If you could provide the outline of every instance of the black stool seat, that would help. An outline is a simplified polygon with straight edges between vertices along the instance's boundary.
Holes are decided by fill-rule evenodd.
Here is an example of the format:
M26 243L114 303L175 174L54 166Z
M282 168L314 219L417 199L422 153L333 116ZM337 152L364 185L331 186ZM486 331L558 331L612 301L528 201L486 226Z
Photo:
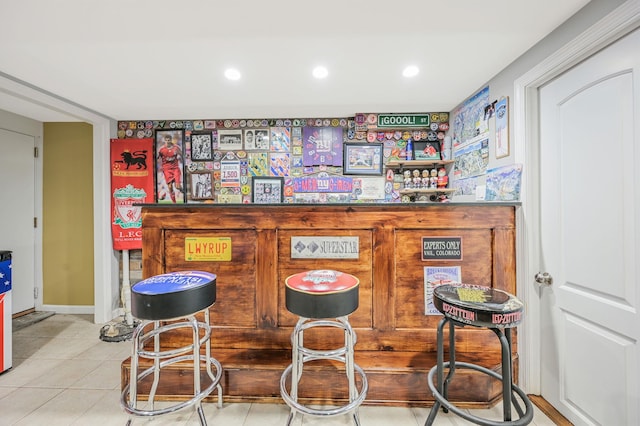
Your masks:
M147 320L165 320L187 316L211 306L216 300L216 274L201 271L180 271L153 276L134 284L131 289L131 309L134 317Z
M523 320L523 303L514 296L502 290L481 286L466 284L448 284L435 287L433 294L433 305L444 315L437 328L437 363L429 372L427 380L435 400L424 426L432 425L441 406L445 412L450 411L472 423L488 426L526 426L533 420L533 407L525 392L513 383L512 372L511 330ZM471 414L457 407L448 400L448 388L457 368L468 368L488 375L502 382L503 420L499 421L482 418ZM491 329L501 343L501 375L480 365L456 361L456 350L455 327L466 325ZM444 363L444 326L449 323L449 361ZM518 419L512 419L512 404L518 414ZM525 408L524 411L515 397L517 393ZM445 367L449 369L445 379L444 375Z
M355 311L359 304L359 279L352 275L332 270L311 270L289 276L285 281L286 308L291 312L305 318L335 318L348 315Z
M523 303L515 297L504 291L497 289L481 286L465 284L458 284L454 285L441 285L434 288L433 299L434 306L445 316L460 323L481 327L492 328L496 327L507 328L515 327L521 322L523 313Z

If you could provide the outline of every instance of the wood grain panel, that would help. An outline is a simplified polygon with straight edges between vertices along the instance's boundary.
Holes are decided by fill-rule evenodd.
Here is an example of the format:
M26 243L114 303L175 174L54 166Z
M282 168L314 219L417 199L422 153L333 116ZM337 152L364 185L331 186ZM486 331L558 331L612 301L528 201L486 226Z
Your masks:
M431 266L461 266L461 281L475 284L491 286L492 280L493 250L493 235L491 230L455 229L417 230L413 229L399 229L396 233L397 244L401 253L396 260L396 328L413 328L417 327L436 328L440 316L425 316L425 274L424 267ZM462 241L462 260L421 260L422 247L421 242L421 237L460 237Z
M284 279L292 274L311 269L335 269L356 275L360 280L360 305L350 320L357 333L356 362L365 369L371 385L366 403L386 405L424 405L432 402L426 383L426 374L435 362L437 316L424 316L424 266L461 265L463 282L491 286L515 293L515 204L450 204L320 205L143 205L143 273L145 277L175 270L200 269L218 274L218 300L210 309L213 327L212 342L213 353L221 362L225 370L223 383L225 398L230 401L259 401L280 402L278 383L281 373L291 361L291 331L297 319L285 306ZM295 236L358 236L360 253L357 259L292 259L291 238ZM495 369L500 368L500 346L494 334L488 330L466 327L456 330L457 358ZM500 397L494 381L470 371L460 371L451 386L451 396L464 406L490 406ZM339 365L311 365L305 380L304 400L321 403L340 402L345 396L342 386L327 386L327 380L341 381ZM184 239L188 237L231 237L233 259L228 262L193 262L185 260ZM461 236L463 244L463 259L455 261L421 261L421 240L422 236ZM162 398L181 399L190 389L184 378L185 366L176 364L163 373ZM305 336L305 343L314 348L332 348L342 346L342 332L332 329L311 329ZM189 343L190 334L177 331L162 341L164 346L175 347ZM122 383L128 382L128 361L124 361L122 371ZM517 367L517 352L514 344L514 359Z
M322 269L332 269L354 275L359 279L359 307L349 318L352 327L371 328L373 323L372 302L372 230L319 229L315 228L311 231L307 229L289 229L280 231L278 238L278 272L279 284L278 288L279 326L294 327L298 317L287 310L285 303L285 281L288 276L307 270ZM359 237L359 259L291 259L291 239L295 236L346 236Z
M169 230L165 231L165 263L167 272L183 270L201 270L217 274L216 284L217 300L215 306L211 311L211 322L217 326L250 327L254 329L257 325L256 299L258 295L256 259L257 241L257 234L255 230ZM232 252L232 261L185 261L185 241L186 237L209 237L214 238L227 237L231 238Z

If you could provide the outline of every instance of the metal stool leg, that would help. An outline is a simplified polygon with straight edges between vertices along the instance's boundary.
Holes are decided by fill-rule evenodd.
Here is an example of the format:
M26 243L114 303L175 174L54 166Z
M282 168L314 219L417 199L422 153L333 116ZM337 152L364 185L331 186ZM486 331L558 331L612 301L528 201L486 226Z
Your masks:
M345 371L348 381L349 397L349 401L352 402L357 398L358 394L355 382L355 372L354 349L356 341L356 336L349 322L347 317L340 317L336 319L344 326L345 354ZM355 426L360 426L358 407L353 411L353 418Z
M302 374L303 366L303 357L299 349L303 347L303 336L304 330L303 326L307 320L306 318L300 317L297 322L291 337L292 347L291 381L290 390L291 397L296 403L298 400L298 384ZM287 426L291 424L295 417L296 411L292 406L286 422Z
M443 336L443 330L445 325L449 320L444 316L439 323L437 329L437 349L436 372L436 387L439 392L444 392L444 380L443 365L444 361ZM441 405L440 401L436 398L424 426L429 426L433 424L436 416Z
M449 370L444 382L442 390L443 395L446 399L448 395L448 391L449 385L455 373L456 368L455 357L456 359L455 342L455 327L453 322L447 319L449 326ZM448 411L447 407L443 407L443 412L447 413Z
M515 408L520 418L524 416L524 412L518 401L515 397L515 393L513 389L513 380L512 378L513 366L511 354L512 343L511 338L511 329L509 327L503 331L499 329L492 329L499 339L502 347L502 367L503 389L503 399L504 403L503 412L503 419L506 421L512 421L511 405Z
M201 350L198 321L195 316L189 316L188 320L192 328L193 354L193 376L194 378L193 383L194 395L198 395L201 391L200 370L200 348ZM197 414L198 414L201 426L207 426L207 424L202 407L201 400L198 400L194 406ZM209 361L207 358L206 362L208 366Z
M160 327L158 322L153 322L153 327L150 331L145 332L146 328L152 321L141 322L133 332L133 351L131 361L131 371L130 382L123 390L121 397L121 405L130 416L138 416L151 417L174 412L193 405L198 414L201 426L206 426L206 420L202 406L202 400L210 394L214 387L218 390L218 406L222 405L222 391L220 383L222 368L219 362L211 356L210 346L211 332L208 314L205 310L205 322L199 322L195 315L186 317L181 321L177 321ZM191 361L193 372L193 397L186 401L161 409L154 409L154 401L159 382L160 370L172 364L184 361ZM191 344L179 348L161 351L160 344L160 333L186 327L191 328L192 340ZM148 398L152 409L144 410L138 408L138 396L137 389L139 381L153 374L153 381ZM201 380L201 365L204 361L211 383L203 390ZM139 368L139 361L141 357L153 359L153 365L140 373ZM153 351L145 350L145 342L153 338ZM202 345L205 345L205 360L201 353ZM212 364L216 369L215 375L212 369ZM130 417L127 424L131 424L132 420ZM201 332L205 332L201 338Z
M490 328L500 340L501 346L501 359L502 375L481 366L469 363L455 361L455 347L454 330L455 324L447 318L443 318L438 325L437 334L437 359L436 366L429 371L428 378L428 384L434 396L435 400L424 426L432 425L441 406L444 411L450 411L463 418L475 424L487 426L499 426L503 425L516 426L528 425L533 420L533 408L531 403L524 392L513 383L512 372L511 343L511 329ZM503 421L496 421L482 418L466 412L458 408L447 399L446 389L452 377L456 367L472 369L488 375L501 381L503 386L502 396L503 400ZM444 363L443 356L443 329L446 322L450 323L450 361ZM519 415L518 420L512 420L511 407L512 403ZM516 398L516 393L525 405L523 410ZM444 368L450 368L446 379L444 379ZM432 385L434 374L436 378L436 386Z
M160 358L154 358L153 383L150 392L148 400L150 404L151 410L154 410L155 398L157 387L159 382L160 368ZM154 352L157 353L160 351L160 333L156 333L154 336ZM153 330L156 331L159 327L159 322L154 320L153 325Z
M137 387L138 365L139 360L138 357L141 332L143 334L144 324L142 321L134 330L132 335L133 345L132 349L130 373L129 386L129 393L128 397L129 405L135 409L137 409ZM132 422L132 418L130 416L126 424L129 426Z
M355 425L360 426L357 409L366 396L368 389L368 384L363 370L354 361L354 347L356 340L356 336L346 316L330 320L312 320L308 318L300 317L292 333L292 362L282 374L280 381L281 397L292 408L285 425L289 426L298 412L315 416L326 417L352 413ZM304 363L308 361L321 360L323 359L336 360L344 363L348 384L349 403L340 407L328 409L315 409L298 403L298 383L301 378ZM314 327L334 327L342 329L345 337L345 343L343 347L331 350L316 350L303 347L304 337L304 330ZM359 393L356 385L355 376L357 372L361 377L361 388ZM289 376L291 377L290 391L287 391L286 381Z
M207 373L210 378L214 378L215 376L213 372L211 367L213 363L213 359L211 355L211 336L206 342L205 347L206 365L206 369ZM222 408L223 404L222 393L222 388L219 381L216 386L217 394L217 404L218 408ZM210 313L207 308L204 312L204 320L206 324L210 327Z
M503 396L503 419L507 422L512 420L511 410L512 400L512 363L510 338L508 340L503 332L498 333L499 329L494 329L500 341L502 350L502 374Z

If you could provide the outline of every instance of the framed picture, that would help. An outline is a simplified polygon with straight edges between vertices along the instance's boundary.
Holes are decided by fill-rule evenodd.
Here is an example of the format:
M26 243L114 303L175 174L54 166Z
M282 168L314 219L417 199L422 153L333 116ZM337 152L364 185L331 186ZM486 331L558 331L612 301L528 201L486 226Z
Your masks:
M510 155L509 131L508 108L508 97L502 97L497 103L495 113L496 117L495 157L500 158L506 157Z
M285 152L290 152L291 134L291 127L280 127L270 127L270 151Z
M191 161L212 161L212 135L209 131L209 133L191 133Z
M413 141L413 160L441 160L440 147L440 141Z
M156 130L155 137L156 173L156 194L158 203L185 203L184 186L184 135L183 130L173 130Z
M343 174L368 175L382 175L383 167L383 145L380 143L351 143L344 144L343 163Z
M248 129L244 130L244 150L269 150L269 130L265 128L266 129Z
M190 174L190 193L191 199L196 200L206 200L214 198L213 185L213 177L211 171L204 171L202 172L195 172Z
M258 204L264 204L283 203L283 194L284 178L280 177L256 177L258 176L252 178L252 202Z
M256 149L261 150L268 150L270 146L270 133L268 128L263 128L261 129L255 129L255 141Z
M302 131L303 145L303 166L310 166L325 165L340 167L343 163L343 127L317 127L305 126Z
M242 136L242 130L218 130L218 146L219 150L224 151L241 150L243 149Z

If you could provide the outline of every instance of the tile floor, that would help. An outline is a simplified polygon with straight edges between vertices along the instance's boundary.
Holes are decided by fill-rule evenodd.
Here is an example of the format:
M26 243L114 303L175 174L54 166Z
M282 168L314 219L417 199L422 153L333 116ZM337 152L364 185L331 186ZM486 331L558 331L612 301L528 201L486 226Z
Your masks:
M91 323L92 315L62 315L58 314L13 333L13 368L0 375L0 425L56 426L61 425L104 426L125 424L128 418L120 407L120 363L130 354L131 341L105 342L100 339L100 325ZM225 403L221 410L214 404L206 403L203 410L210 426L259 426L284 425L289 408L282 404ZM426 407L416 408L361 406L360 411L361 426L422 426L430 410ZM190 408L182 411L151 420L134 418L133 425L146 424L150 421L155 425L199 425L198 415ZM333 426L353 424L349 415L323 419L297 414L293 426ZM435 425L464 425L471 424L454 415L439 412ZM472 410L475 414L499 420L501 416L500 406L489 410ZM543 426L555 424L536 408L532 425Z

